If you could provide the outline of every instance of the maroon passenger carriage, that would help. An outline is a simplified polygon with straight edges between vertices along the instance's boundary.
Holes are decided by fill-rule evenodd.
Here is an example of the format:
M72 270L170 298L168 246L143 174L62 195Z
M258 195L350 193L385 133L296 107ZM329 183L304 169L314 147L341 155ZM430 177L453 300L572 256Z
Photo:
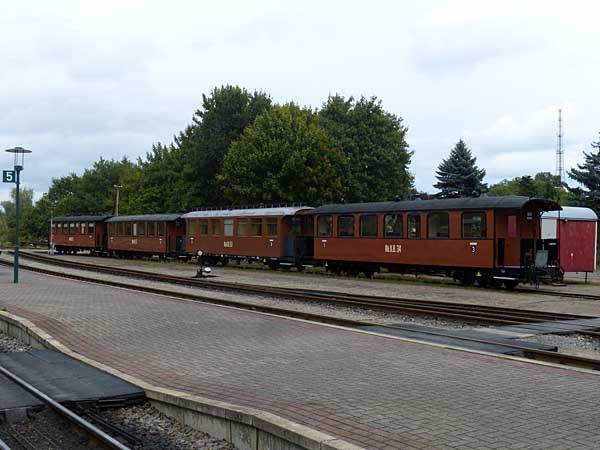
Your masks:
M196 211L187 213L182 216L186 223L187 234L185 248L188 256L198 256L200 251L203 261L212 264L220 263L226 264L231 260L261 261L272 268L282 267L287 269L295 265L300 271L307 256L312 257L312 219L303 214L312 208L304 207L283 207L244 209L229 209Z
M105 220L110 216L100 215L83 215L79 216L72 216L56 217L51 220L50 234L51 234L49 241L59 253L75 253L81 251L89 251L93 253L102 253L106 245L106 231Z
M110 255L131 256L159 256L163 258L181 255L185 244L185 223L181 218L181 214L154 214L150 215L135 215L111 217L106 222L108 229L108 243L107 250Z
M392 272L425 272L450 275L467 285L477 281L481 285L496 286L503 283L510 289L521 281L537 281L543 276L560 277L556 265L542 245L540 216L542 212L560 210L560 205L550 200L516 196L490 197L326 205L309 211L306 215L313 216L315 230L314 259L336 273L358 274L363 271L368 277L384 268Z

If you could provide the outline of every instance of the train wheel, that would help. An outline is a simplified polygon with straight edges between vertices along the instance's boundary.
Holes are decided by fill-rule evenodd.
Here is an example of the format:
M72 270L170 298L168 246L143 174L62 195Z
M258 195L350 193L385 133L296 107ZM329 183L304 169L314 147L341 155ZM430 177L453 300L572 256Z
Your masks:
M503 283L505 288L508 290L514 290L519 283L519 281L517 280L505 280Z
M297 267L296 268L298 272L302 272L306 269L305 268L303 265L299 264L295 266Z
M462 277L460 277L461 284L465 286L471 286L475 283L476 279L475 274L470 272L466 272L462 274Z
M354 267L348 267L346 270L346 274L349 276L353 277L357 277L361 271Z
M366 278L370 279L373 278L374 272L373 270L364 270L363 272Z

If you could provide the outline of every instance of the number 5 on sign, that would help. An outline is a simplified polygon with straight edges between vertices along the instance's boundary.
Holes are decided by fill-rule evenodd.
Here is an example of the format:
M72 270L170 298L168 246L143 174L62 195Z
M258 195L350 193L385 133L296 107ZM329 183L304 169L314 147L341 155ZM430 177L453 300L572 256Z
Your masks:
M6 183L15 183L16 181L15 175L15 171L11 170L4 170L3 173L3 182Z

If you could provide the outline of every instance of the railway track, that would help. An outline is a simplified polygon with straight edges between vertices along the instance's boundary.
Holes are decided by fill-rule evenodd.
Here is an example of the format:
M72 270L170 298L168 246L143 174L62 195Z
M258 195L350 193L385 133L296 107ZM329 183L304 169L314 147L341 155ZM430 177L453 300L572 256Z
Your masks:
M589 318L589 316L580 316L498 308L410 299L359 296L329 292L278 288L268 288L264 286L230 284L205 280L193 280L129 269L111 268L84 263L69 262L70 267L106 273L189 286L206 287L220 290L224 289L255 294L272 295L312 301L316 300L343 304L405 312L435 315L487 322L509 324L540 322L551 320L557 320ZM20 264L22 269L71 279L189 300L204 302L323 323L333 324L353 328L371 327L376 325L384 329L414 332L409 326L378 324L281 308L222 299L202 294L182 292L112 280L106 280L70 273L60 272L40 267ZM449 338L485 344L509 346L527 358L600 371L600 359L588 358L537 349L515 343L508 344L504 339L461 337L445 331L422 330L418 333L442 338ZM11 266L11 262L0 260L0 264Z
M50 396L36 388L6 368L0 366L0 374L19 386L30 394L43 402L46 407L52 410L63 418L87 437L90 445L101 449L124 450L130 450L130 448L91 423L80 415L67 408L54 400ZM63 444L54 440L34 427L30 427L26 433L13 429L8 429L8 437L5 442L0 439L0 450L16 450L25 449L29 450L44 449L59 449L64 448ZM6 442L10 439L10 445Z
M592 318L592 316L553 313L530 310L486 306L474 304L434 301L410 298L370 296L332 291L287 288L250 284L225 282L204 278L192 278L169 275L134 269L113 267L76 261L61 260L47 256L22 252L21 257L44 263L59 266L108 274L192 287L206 288L215 290L309 301L327 302L340 305L366 307L393 312L405 312L411 314L431 315L502 325L537 322ZM591 332L591 336L600 336L600 333Z

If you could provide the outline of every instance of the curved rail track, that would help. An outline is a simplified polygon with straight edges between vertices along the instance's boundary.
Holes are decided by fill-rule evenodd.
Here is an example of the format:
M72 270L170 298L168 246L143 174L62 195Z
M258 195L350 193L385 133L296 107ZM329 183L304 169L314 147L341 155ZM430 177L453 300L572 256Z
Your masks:
M280 288L232 283L217 282L213 280L184 278L147 272L138 270L108 267L85 263L60 261L60 265L127 277L206 288L296 299L306 301L316 301L394 311L450 317L499 324L513 324L587 318L591 316L582 316L464 304L399 298L373 297L333 292ZM72 273L59 272L41 267L20 264L21 268L40 273L88 282L123 288L188 300L198 301L323 323L333 324L353 328L357 328L376 325L385 328L414 332L412 328L399 325L391 326L384 324L354 320L238 301L221 299L202 294L181 292L149 286L143 286L119 281L94 278ZM510 347L521 352L527 358L589 369L600 370L600 359L582 357L522 346L517 343L506 344L504 340L501 345ZM443 337L487 344L499 345L497 340L483 338L458 337L443 330L437 331L418 331L436 337ZM47 257L36 255L35 259L47 262ZM0 260L1 265L13 265L5 260ZM600 333L586 332L597 337Z
M88 436L90 440L96 447L101 448L117 450L131 450L129 448L82 417L54 400L49 396L36 388L12 372L1 366L0 367L0 374L19 386L30 394L42 401L46 406L64 418ZM21 433L16 433L10 437L22 448L31 449L38 448L30 436L26 436ZM51 446L46 448L62 448L44 435L35 436L36 440L41 437L42 442ZM0 439L0 450L11 450L10 446ZM35 433L34 428L31 432Z

